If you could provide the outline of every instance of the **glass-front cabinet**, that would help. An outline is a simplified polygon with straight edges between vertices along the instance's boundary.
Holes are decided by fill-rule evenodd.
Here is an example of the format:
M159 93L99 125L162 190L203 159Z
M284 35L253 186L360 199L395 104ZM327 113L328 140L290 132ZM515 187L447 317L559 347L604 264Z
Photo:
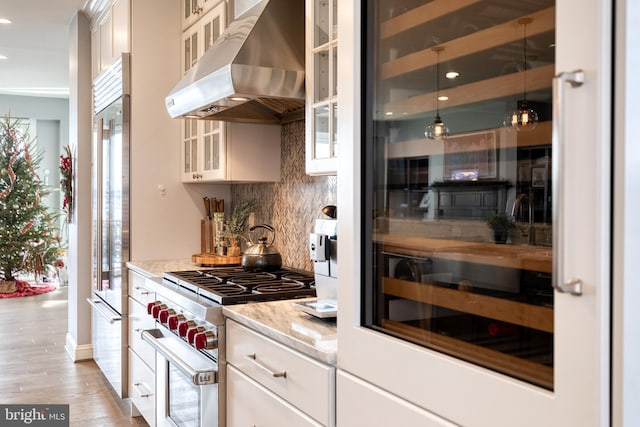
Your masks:
M187 119L182 119L182 128L181 151L182 155L181 168L181 178L183 182L195 182L220 179L224 178L225 172L221 167L221 158L224 154L224 148L223 144L225 131L223 123L218 121ZM190 70L218 38L226 27L226 1L215 2L210 0L201 3L207 7L203 9L194 2L187 1L183 4L185 16L191 7L200 12L189 15L191 19L182 21L192 24L182 34L182 67L184 73ZM199 19L192 20L195 16Z
M337 135L337 51L338 47L337 22L338 0L306 0L307 22L312 24L306 26L306 87L307 99L306 122L306 172L311 175L323 175L336 174L337 166L335 160L338 154Z
M599 109L608 103L607 91L597 93L593 86L607 87L605 69L590 75L573 70L602 67L595 58L610 54L604 44L584 50L589 41L610 38L611 28L597 13L603 2L509 1L388 0L363 2L344 0L346 14L355 16L356 35L341 38L340 61L361 55L360 70L338 70L340 113L356 119L354 125L340 123L340 140L355 141L355 148L342 147L339 160L341 253L356 261L341 264L339 304L340 361L345 371L431 413L457 425L543 425L552 420L558 425L596 425L606 411L607 399L600 388L589 387L606 376L606 360L597 355L596 345L607 340L606 315L599 306L606 301L607 234L608 192L611 177L606 156L592 154L611 142L598 137L594 126L609 127ZM595 10L574 18L575 7Z

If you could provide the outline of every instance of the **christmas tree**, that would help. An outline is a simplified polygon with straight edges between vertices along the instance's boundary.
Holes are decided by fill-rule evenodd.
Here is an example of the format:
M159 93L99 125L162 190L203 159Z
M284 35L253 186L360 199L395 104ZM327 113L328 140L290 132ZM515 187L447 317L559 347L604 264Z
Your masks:
M36 169L43 156L35 151L34 142L29 140L28 132L20 124L20 120L12 120L7 115L0 124L0 272L6 281L14 280L15 275L22 272L41 274L45 271L47 266L53 266L61 254L61 240L54 225L58 215L51 213L48 207L43 203L43 199L49 192L36 173Z

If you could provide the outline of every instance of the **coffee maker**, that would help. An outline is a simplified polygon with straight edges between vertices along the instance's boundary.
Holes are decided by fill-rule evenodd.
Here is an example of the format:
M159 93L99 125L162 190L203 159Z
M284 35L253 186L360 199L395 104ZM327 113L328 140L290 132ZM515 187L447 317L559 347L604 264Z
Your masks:
M319 318L337 317L337 276L338 272L337 255L337 206L330 205L324 207L322 211L326 218L316 219L313 231L309 237L309 255L314 264L314 272L317 300L312 302L305 302L297 304L297 308Z

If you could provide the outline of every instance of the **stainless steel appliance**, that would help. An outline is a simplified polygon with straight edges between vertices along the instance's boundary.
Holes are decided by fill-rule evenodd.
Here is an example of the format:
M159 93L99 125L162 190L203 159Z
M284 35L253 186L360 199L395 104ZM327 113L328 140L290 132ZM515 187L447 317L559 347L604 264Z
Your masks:
M153 282L153 289L158 299L148 305L148 313L156 319L158 328L142 331L142 339L156 349L157 359L157 418L159 426L204 426L225 426L225 362L225 332L222 305L316 296L314 275L307 272L284 268L267 272L248 272L238 266L207 269L164 273L162 281Z
M240 121L255 123L279 123L292 113L304 114L304 84L305 55L304 38L304 2L297 0L243 0L235 2L234 20L194 66L185 75L166 98L166 107L171 117L209 117L217 120Z
M129 259L129 122L130 110L129 69L130 55L125 53L116 59L113 64L96 78L93 85L95 118L92 154L92 275L93 297L87 300L92 307L92 336L93 358L120 397L127 397L127 281L128 277L126 263Z
M314 274L316 282L317 296L317 301L307 301L296 304L296 308L320 318L337 317L337 277L338 273L337 254L337 218L335 206L326 206L323 211L329 218L316 219L314 232L310 234L309 249L310 258L314 261Z

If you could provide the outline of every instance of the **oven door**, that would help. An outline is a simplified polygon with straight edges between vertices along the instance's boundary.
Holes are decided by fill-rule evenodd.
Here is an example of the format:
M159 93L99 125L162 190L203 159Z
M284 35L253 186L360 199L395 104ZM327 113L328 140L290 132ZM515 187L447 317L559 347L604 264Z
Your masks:
M158 426L185 427L218 426L218 366L216 362L203 355L170 332L160 329L142 331L142 339L147 342L156 350L157 400L157 414Z

